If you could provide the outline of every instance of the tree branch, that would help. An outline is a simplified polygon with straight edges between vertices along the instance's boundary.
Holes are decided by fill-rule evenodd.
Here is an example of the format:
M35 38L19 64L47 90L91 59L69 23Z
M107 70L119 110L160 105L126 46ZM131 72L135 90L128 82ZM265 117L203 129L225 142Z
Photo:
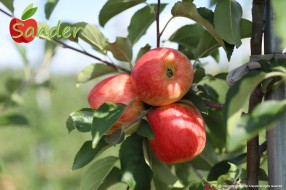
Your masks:
M10 17L13 18L13 15L1 9L0 8L0 12L1 12Z
M161 47L160 46L160 40L161 36L160 31L160 4L161 6L160 0L158 0L157 3L156 19L156 28L157 44L157 48Z
M264 27L264 16L265 0L253 0L252 15L252 26L251 49L251 55L259 55L261 54L262 44L262 39ZM254 185L253 187L249 187L250 189L257 190L259 172L260 162L259 141L259 137L257 136L247 142L247 184L250 185ZM252 94L251 94L249 102L249 108L248 112L251 113L255 107L255 106L261 102L264 95L262 90L261 85L258 85Z
M131 71L122 67L119 66L107 61L100 58L87 52L86 51L75 48L59 40L54 38L54 39L51 40L61 45L64 48L70 49L72 50L80 53L95 59L104 63L107 65L112 67L119 71L122 71L129 74L131 73Z

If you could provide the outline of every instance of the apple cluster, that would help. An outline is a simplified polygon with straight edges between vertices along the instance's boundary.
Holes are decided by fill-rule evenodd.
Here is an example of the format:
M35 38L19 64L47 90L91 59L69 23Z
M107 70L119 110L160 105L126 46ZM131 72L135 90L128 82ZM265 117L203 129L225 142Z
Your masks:
M168 164L184 162L189 161L201 153L205 146L206 138L206 134L203 119L199 111L190 101L182 100L183 96L187 93L191 86L194 74L192 64L186 56L177 50L169 48L158 48L150 50L146 53L138 60L131 73L131 75L127 74L120 74L106 78L97 84L90 92L88 98L89 103L92 108L96 109L105 102L131 104L117 122L106 134L110 134L124 125L141 117L144 110L144 103L152 107L146 117L154 133L154 139L149 141L150 147L157 158L161 161Z

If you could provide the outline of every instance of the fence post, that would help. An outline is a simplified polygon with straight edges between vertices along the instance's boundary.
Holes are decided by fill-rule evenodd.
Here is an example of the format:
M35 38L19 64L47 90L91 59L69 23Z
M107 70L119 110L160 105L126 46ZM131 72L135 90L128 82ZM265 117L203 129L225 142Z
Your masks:
M280 121L274 128L267 131L267 138L268 170L268 174L270 189L278 189L278 187L273 187L276 185L283 185L279 189L286 189L286 182L285 178L286 174L286 119L286 112L283 117ZM280 41L277 36L274 29L275 19L275 14L272 8L271 4L271 0L266 0L266 15L264 42L264 53L266 54L279 53L283 52L280 46ZM267 96L267 99L281 100L286 98L286 90L285 85L281 85L279 88L272 92Z

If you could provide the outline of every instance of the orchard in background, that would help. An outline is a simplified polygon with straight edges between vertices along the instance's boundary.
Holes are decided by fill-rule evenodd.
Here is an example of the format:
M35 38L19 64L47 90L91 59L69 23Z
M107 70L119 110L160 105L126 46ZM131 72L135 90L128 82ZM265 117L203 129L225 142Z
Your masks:
M96 56L83 50L66 45L64 38L51 38L39 36L47 40L47 51L53 51L55 47L52 43L74 50L95 59L96 63L89 65L80 72L77 79L77 86L89 82L94 86L84 98L89 102L90 107L80 108L69 115L66 122L66 126L69 132L89 133L91 138L84 142L75 156L72 169L88 168L82 177L80 189L84 190L127 189L143 190L216 189L247 189L246 162L246 142L260 133L261 145L265 138L265 131L276 123L286 111L286 100L276 101L266 100L258 104L250 113L246 114L250 95L258 84L263 88L263 97L273 88L285 83L286 73L285 64L273 58L270 62L260 61L261 69L247 74L233 85L229 87L225 81L227 73L211 75L204 69L201 58L210 57L219 62L219 56L226 56L229 61L235 48L241 47L243 38L252 37L252 22L242 17L242 7L236 0L209 1L212 9L204 7L197 7L192 0L163 3L159 1L151 3L143 0L108 0L101 9L98 16L100 27L84 22L66 24L82 28L75 37L71 37L67 40L77 43L87 43L97 52ZM117 36L115 42L110 42L101 30L109 20L126 10L132 12L127 36ZM175 22L179 16L189 20L190 24L175 29L173 34L167 39L160 39L170 22ZM260 153L259 184L267 184L267 157L262 146ZM153 28L157 47L150 46L155 42L147 42L136 52L134 47L149 28ZM47 18L49 18L58 1L54 1L47 4L46 9ZM159 15L167 6L171 7L171 18L166 18ZM167 42L177 43L177 49L170 49ZM163 28L159 27L163 19L166 24ZM1 1L12 11L7 1ZM45 25L39 21L37 25ZM64 27L59 30L60 34ZM221 48L223 53L218 52ZM135 7L139 9L129 9Z

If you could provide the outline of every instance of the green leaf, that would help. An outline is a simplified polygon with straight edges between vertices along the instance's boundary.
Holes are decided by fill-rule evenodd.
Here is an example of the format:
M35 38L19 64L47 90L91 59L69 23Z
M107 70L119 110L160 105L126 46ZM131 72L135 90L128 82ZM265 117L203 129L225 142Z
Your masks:
M281 48L283 49L286 45L286 33L285 35L286 27L285 23L286 13L285 11L286 3L285 1L274 0L270 2L272 3L275 14L275 20L274 24L275 30L276 31L278 35L281 40Z
M208 114L202 114L206 125L209 130L210 131L208 137L207 135L208 140L212 143L212 145L221 149L222 149L225 147L226 141L226 128L223 116L223 111L212 110L208 110Z
M93 115L92 126L92 147L95 148L97 144L100 140L103 135L114 125L124 112L126 107L126 105L122 104L116 104L108 102L103 103L97 110L96 109Z
M154 134L152 129L149 124L146 120L142 119L140 125L140 126L137 131L137 134L143 137L145 137L152 140L154 139Z
M197 10L200 15L211 23L213 24L214 16L214 12L211 10L204 7L199 7Z
M105 5L104 5L100 11L99 16L99 22L101 26L103 26L112 18L118 14L132 7L141 3L145 2L145 0L108 0Z
M122 130L122 128L115 130L112 134L105 136L104 140L109 144L114 145L121 143L124 139L124 134Z
M90 108L84 108L70 114L66 122L66 126L69 132L69 133L75 129L76 129L81 132L90 132L91 130L92 121L94 112L94 110Z
M123 174L122 177L122 181L128 184L128 186L132 189L136 190L151 189L151 185L150 185L152 177L152 172L148 165L145 162L143 152L143 137L138 136L134 132L134 134L128 137L122 144L120 149L119 154L121 165L121 169Z
M210 55L211 52L215 49L219 47L219 44L217 42L209 32L205 31L204 31L201 36L200 40L195 50L194 51L194 55L195 59L197 59Z
M117 59L121 61L125 61L126 62L131 63L132 57L132 46L129 40L129 39L121 37L117 37L115 42L113 43L109 43L108 47L107 49L112 52L113 56Z
M151 4L147 6L146 6L138 11L132 16L130 24L128 27L128 40L129 38L132 45L136 43L146 32L147 30L150 26L155 20L156 19L156 15L157 5L155 4ZM161 4L160 7L160 13L163 11L166 5L167 4Z
M154 156L153 155L152 164L152 169L154 173L154 177L155 175L158 179L159 180L165 184L166 184L173 187L177 185L178 183L181 188L183 186L179 179L176 175L172 173L168 165L165 164L161 162Z
M206 75L205 70L203 67L199 66L195 69L195 70L194 76L193 83L197 83L201 81Z
M242 8L240 4L234 0L219 0L217 4L214 13L214 23L216 32L220 35L223 40L230 44L235 44L238 48L241 44L240 27L240 23L242 15Z
M245 144L245 141L250 139L257 135L261 130L267 129L274 126L279 120L282 116L285 116L286 110L286 100L280 101L276 101L272 100L274 101L266 101L256 106L252 113L250 115L246 115L242 116L240 120L233 126L232 125L231 133L229 133L229 139L231 139L231 145L228 147L235 148Z
M285 78L285 73L279 72L264 73L260 72L253 72L248 74L241 80L236 83L230 88L227 94L226 101L225 116L227 124L227 150L233 150L237 148L243 142L241 138L246 139L253 135L253 132L248 132L240 125L243 125L243 122L252 122L252 120L247 121L247 119L241 120L241 116L243 108L248 101L250 95L257 85L265 79L275 76L280 76ZM254 123L249 123L252 124Z
M219 178L217 180L218 187L220 187L220 184L221 186L224 182L228 182L232 181L234 182L238 176L240 172L239 173L239 169L235 164L229 163L227 164L230 165L228 172L226 174L219 176Z
M7 114L5 115L1 115L0 118L0 127L7 126L27 126L29 124L27 119L23 115L17 114Z
M10 10L12 14L13 12L14 14L14 8L13 3L14 5L14 0L0 0L0 2L2 2L4 6Z
M84 41L89 44L94 48L101 53L106 54L107 49L108 41L106 38L98 28L90 24L84 22L80 22L73 25L73 27L81 28L80 29L78 33L78 37Z
M75 156L72 168L72 170L75 170L81 168L85 166L89 163L97 156L111 146L104 141L104 139L101 139L100 141L94 149L92 147L92 141L86 141L82 146Z
M36 12L38 8L36 7L33 8L33 3L32 3L28 5L23 12L21 19L24 20L26 20L33 16Z
M109 189L107 188L119 182L121 182L121 171L118 169L120 168L114 167L111 171L107 176L102 184L101 184L99 189L97 190L104 190Z
M145 46L140 49L138 53L136 59L136 63L138 59L141 58L142 54L143 55L151 49L151 46L148 44L145 45Z
M216 154L212 145L209 141L207 141L204 149L202 153L200 154L189 163L194 167L194 168L202 170L210 170L210 167L211 169L216 162L217 164L218 159L217 158L217 154Z
M77 77L77 84L85 83L89 81L98 77L100 77L107 74L116 73L117 71L116 69L110 66L103 64L91 64L87 66L79 73L79 75Z
M240 34L241 38L246 38L251 37L252 33L252 22L246 19L243 19L242 17L240 24Z
M46 4L45 5L45 9L46 19L49 19L58 2L60 1L58 0L48 0Z
M110 156L101 159L97 161L84 173L80 186L80 190L96 190L100 188L100 186L104 181L108 175L112 170L115 164L118 160L118 158Z
M181 99L186 99L191 101L201 112L206 113L208 112L208 109L203 100L198 96L193 93L194 92L188 91L184 97Z
M193 3L187 2L177 2L173 7L171 11L173 16L180 16L185 17L191 19L200 24L209 32L220 45L221 46L225 49L225 46L223 41L219 35L218 35L213 26L212 23L211 23L200 15L197 10L195 5Z
M193 48L197 47L198 44L202 35L202 32L205 30L198 24L190 24L192 25L187 25L180 28L174 33L172 35L169 39L169 41L178 43L179 44L187 47L191 47Z

